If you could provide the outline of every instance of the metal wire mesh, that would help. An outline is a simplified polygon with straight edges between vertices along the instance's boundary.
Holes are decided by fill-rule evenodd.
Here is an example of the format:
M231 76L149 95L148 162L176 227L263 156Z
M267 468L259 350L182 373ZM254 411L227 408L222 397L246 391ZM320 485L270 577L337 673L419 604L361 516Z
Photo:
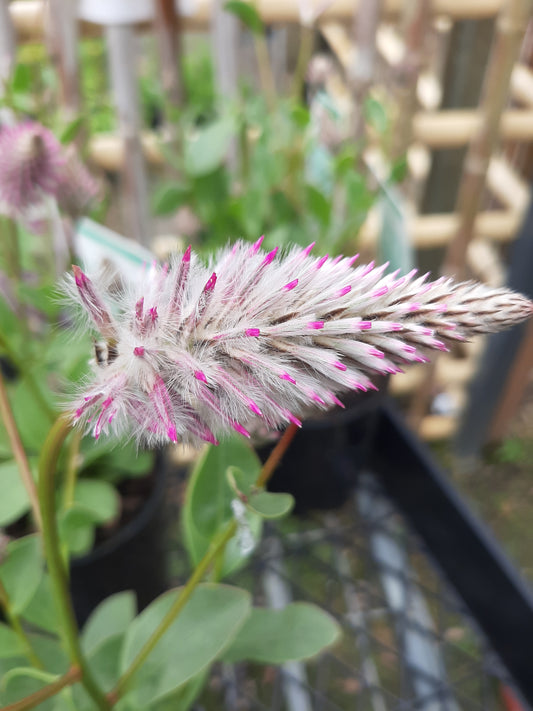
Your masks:
M513 686L494 653L490 650L462 604L443 581L435 564L389 501L384 496L375 478L369 472L361 476L354 496L340 512L299 519L295 517L269 527L251 564L233 580L253 591L257 605L283 606L289 601L310 601L329 611L343 627L343 638L336 646L305 665L292 663L280 668L246 664L218 667L198 707L209 710L223 708L239 711L487 711L504 709L501 698L501 686Z

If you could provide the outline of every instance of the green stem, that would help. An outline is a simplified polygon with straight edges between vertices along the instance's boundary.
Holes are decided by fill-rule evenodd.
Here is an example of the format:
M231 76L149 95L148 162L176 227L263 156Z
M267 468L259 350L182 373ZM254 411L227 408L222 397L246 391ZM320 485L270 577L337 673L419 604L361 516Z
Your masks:
M295 99L299 102L302 100L302 95L306 71L312 55L314 34L314 28L303 25L301 28L301 34L299 50L293 82L292 92Z
M274 79L272 72L267 42L264 34L254 34L254 44L257 61L260 80L269 110L272 111L275 109L276 97L276 89Z
M142 648L130 666L119 680L115 689L107 697L113 705L124 694L131 679L145 661L157 644L173 623L212 564L217 564L221 559L226 546L237 530L237 521L231 520L213 541L179 595L156 629ZM289 445L298 430L297 425L291 424L287 429L265 463L256 481L256 486L264 486L270 477Z
M0 416L4 424L9 439L12 452L18 467L20 478L26 490L30 503L37 528L42 530L42 524L37 493L36 487L26 455L12 411L3 377L0 370Z
M64 675L52 683L32 694L14 703L2 708L1 711L25 711L34 708L47 699L53 697L63 689L81 680L81 670L75 667L73 667Z
M1 217L2 232L5 236L4 242L6 253L5 252L6 265L8 270L9 276L16 280L20 280L22 272L20 254L18 239L17 226L13 219L6 217Z
M19 638L25 648L27 657L34 667L38 669L44 669L43 665L34 650L21 624L19 616L13 612L7 592L1 580L0 581L0 604L4 610L7 619L10 625Z
M68 459L65 477L64 486L63 506L65 510L70 509L74 502L74 495L79 465L79 454L80 446L83 435L82 430L76 430L73 434L68 451Z
M119 680L116 689L110 696L112 703L123 695L132 677L142 665L160 640L173 623L188 601L210 566L216 559L220 551L224 549L237 530L237 525L235 521L230 521L221 533L212 543L207 552L201 560L179 595L157 628L142 648L128 669Z
M101 711L108 711L111 707L104 694L94 680L83 655L79 641L77 625L68 586L68 578L61 553L61 548L57 528L54 479L58 457L66 438L72 429L68 415L61 415L50 431L44 444L39 463L39 475L38 490L41 509L43 529L43 540L47 563L61 624L61 629L67 651L73 665L81 671L81 681L86 690Z

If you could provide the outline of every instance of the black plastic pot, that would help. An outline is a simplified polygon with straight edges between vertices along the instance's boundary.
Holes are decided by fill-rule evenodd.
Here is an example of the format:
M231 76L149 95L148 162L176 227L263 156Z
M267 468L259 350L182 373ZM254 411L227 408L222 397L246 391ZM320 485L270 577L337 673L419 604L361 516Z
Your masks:
M268 484L269 491L291 493L295 500L295 513L302 513L311 509L328 509L337 508L345 502L355 486L358 472L366 465L372 451L379 407L386 394L386 380L382 379L380 390L344 398L346 409L336 409L319 417L306 419L302 428L296 435ZM274 445L256 448L261 461L266 460Z
M153 487L147 499L134 518L121 528L109 539L99 544L89 554L71 561L70 572L70 585L76 616L80 625L84 623L97 605L107 597L115 593L131 589L136 594L138 607L142 609L168 588L168 580L166 560L166 532L164 504L165 498L165 458L157 455L153 481Z

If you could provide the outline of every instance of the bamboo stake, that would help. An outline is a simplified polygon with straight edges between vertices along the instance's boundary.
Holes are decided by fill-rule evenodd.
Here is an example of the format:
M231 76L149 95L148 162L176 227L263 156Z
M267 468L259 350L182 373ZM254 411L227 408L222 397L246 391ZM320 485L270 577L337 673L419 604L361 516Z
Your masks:
M403 20L405 41L405 50L401 62L394 70L397 117L394 133L392 149L392 156L393 160L404 155L412 140L413 131L412 124L412 119L418 105L417 92L418 79L422 68L426 64L425 50L430 18L430 0L416 0L405 4Z
M470 145L465 162L457 202L457 211L460 217L459 228L448 248L443 267L443 272L460 276L463 274L467 248L474 234L475 218L480 209L490 158L499 140L499 128L503 110L508 98L510 80L513 67L518 58L521 46L533 4L532 0L509 0L497 20L496 34L484 83L482 105L482 123L479 131Z
M48 51L55 66L60 80L61 102L67 114L67 118L71 118L78 113L80 106L78 48L78 27L76 11L76 4L70 0L49 0L49 21L46 28Z
M161 64L162 85L171 103L175 106L180 106L183 101L183 81L180 74L181 60L181 34L179 30L179 19L174 0L155 0L155 24L159 48Z
M490 161L487 176L487 186L495 197L507 208L515 211L519 213L524 213L529 203L529 189L525 182L509 163L504 156L493 156Z
M11 15L20 41L33 41L42 39L46 11L46 0L13 0L10 6ZM480 19L494 17L504 5L505 0L431 0L432 11L437 15L445 15L455 20L468 19ZM261 16L266 24L292 24L299 22L299 0L258 0L256 4ZM217 0L196 0L191 13L180 15L183 29L192 31L205 30L209 25ZM324 11L323 19L345 21L353 16L365 0L336 0ZM404 0L384 0L384 11L389 18L400 15L404 6ZM101 29L93 24L85 22L81 24L83 37L102 33ZM150 30L150 23L140 23L139 29Z
M377 59L376 37L381 13L382 0L360 0L355 18L355 35L356 52L348 72L348 79L352 93L354 104L354 117L353 134L356 140L361 139L364 133L364 116L363 112L364 102L371 84L374 79Z
M530 67L523 64L517 64L514 68L511 77L511 91L513 98L528 107L533 107L533 72Z
M145 246L150 247L148 196L148 187L143 152L140 137L140 117L135 69L135 40L132 29L124 24L114 26L106 26L105 31L113 95L119 122L123 153L123 170L125 209L128 231L138 242Z

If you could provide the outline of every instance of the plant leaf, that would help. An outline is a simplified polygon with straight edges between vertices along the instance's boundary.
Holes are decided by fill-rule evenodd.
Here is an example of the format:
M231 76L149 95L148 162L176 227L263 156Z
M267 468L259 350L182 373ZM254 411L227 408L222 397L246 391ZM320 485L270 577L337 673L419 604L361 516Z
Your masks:
M48 575L44 573L37 588L29 603L25 608L23 612L23 618L29 622L51 633L56 633L59 628L59 620L52 592L50 579Z
M14 631L4 623L0 623L0 658L6 658L24 655L25 649L20 639Z
M226 471L230 465L234 465L243 472L246 478L248 490L256 480L262 465L257 455L242 438L233 437L214 447L207 448L195 467L188 484L182 520L185 544L191 561L195 566L205 553L212 539L224 524L233 519L231 504L234 495L226 481ZM248 556L243 555L236 541L232 539L226 548L221 573L223 577L243 564ZM257 541L260 536L262 524L260 517L250 512L247 517L252 534Z
M131 691L133 703L143 708L162 699L201 672L223 653L245 621L250 611L250 596L247 591L224 585L203 584L197 588L179 615L158 643L132 682ZM182 590L172 590L159 597L134 620L127 631L121 657L121 672L125 672L179 595Z
M367 96L363 105L363 110L366 121L380 134L384 134L387 130L389 126L389 120L385 109L382 103L371 96Z
M74 140L81 129L83 125L84 121L84 116L78 116L68 123L62 131L60 135L60 142L64 145L70 144Z
M43 568L43 562L40 543L37 535L31 535L10 542L7 546L7 550L5 559L0 566L0 578L5 588L14 614L22 613L33 597L40 583L44 573Z
M175 182L165 182L156 189L152 198L152 209L155 215L165 215L173 213L186 202L189 197L189 189Z
M6 526L16 521L23 515L29 511L30 505L27 493L20 476L17 464L14 459L0 464L0 526Z
M280 518L290 513L294 505L294 498L289 493L273 493L265 491L261 491L251 495L248 500L247 505L250 509L265 519L275 519Z
M245 660L256 661L268 664L282 664L286 662L310 658L336 642L341 634L340 627L330 615L316 606L308 603L299 602L290 604L282 610L254 608L229 649L224 655L224 660L230 662Z
M100 646L112 638L124 634L135 617L136 611L135 594L130 591L124 591L113 595L105 599L92 613L84 627L81 639L82 648L88 656L95 653Z
M264 31L264 27L263 22L256 8L251 3L240 0L229 0L224 4L224 9L238 17L251 32L255 34L262 34Z
M229 148L231 139L235 132L234 123L228 118L223 118L213 122L206 127L199 128L189 137L185 144L185 170L188 175L195 177L202 176L210 173L222 164Z

